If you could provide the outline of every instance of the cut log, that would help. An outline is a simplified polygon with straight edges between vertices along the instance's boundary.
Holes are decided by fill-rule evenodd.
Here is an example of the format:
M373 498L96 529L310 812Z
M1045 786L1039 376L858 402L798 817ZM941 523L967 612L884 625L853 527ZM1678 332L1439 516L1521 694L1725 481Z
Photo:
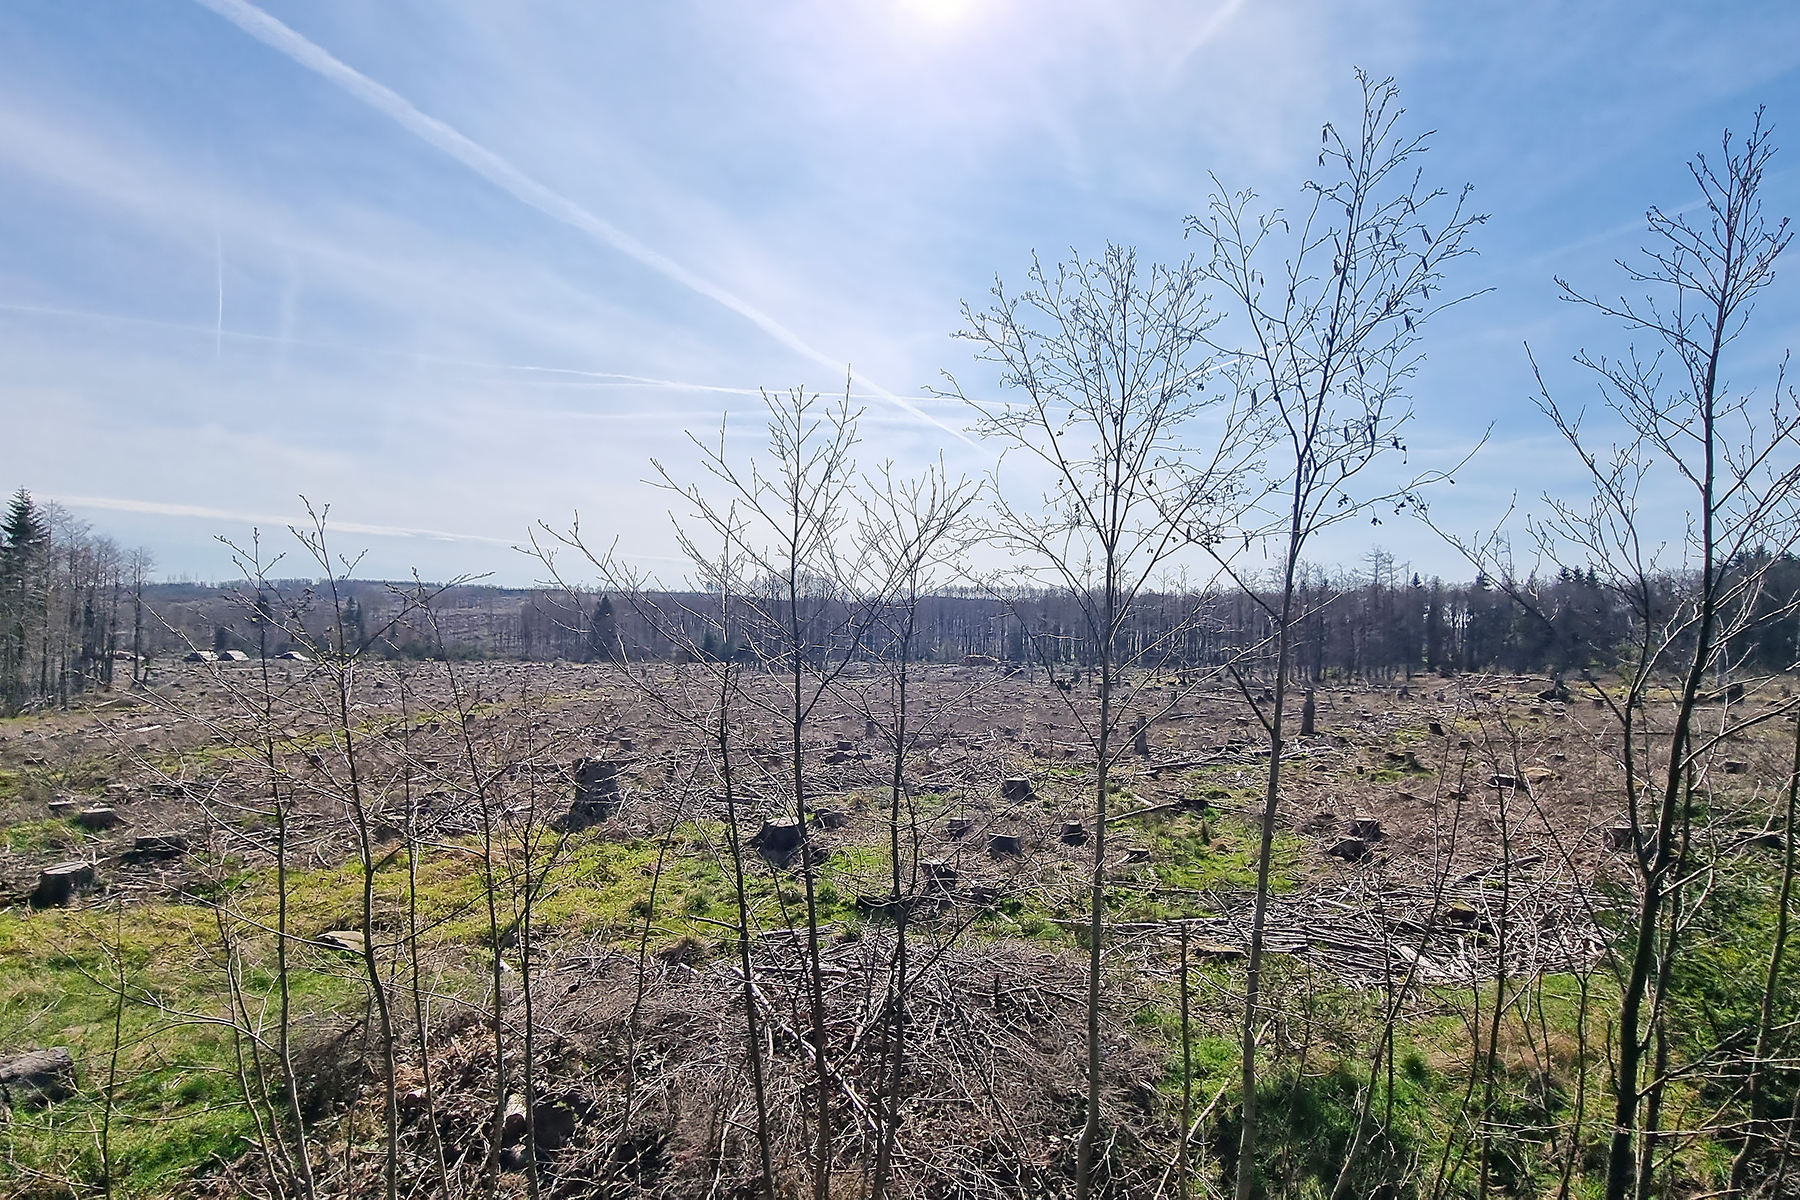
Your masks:
M1494 774L1489 777L1488 787L1502 790L1519 788L1521 782L1517 777L1510 774Z
M71 1051L63 1046L20 1053L0 1061L0 1099L15 1107L35 1107L67 1099L75 1093L76 1072Z
M364 953L365 945L364 939L360 931L346 930L330 930L320 934L317 940L330 947L360 956Z
M141 835L135 838L132 849L124 856L126 860L135 863L163 861L180 857L188 852L189 844L186 835L178 833L158 833Z
M820 829L833 830L846 826L849 822L849 817L847 813L837 810L816 810L813 814L813 821Z
M66 905L77 895L91 888L95 881L95 869L93 863L73 861L53 865L42 869L31 903L38 907L52 907Z
M514 1094L507 1097L502 1126L502 1144L506 1146L515 1145L524 1139L529 1124L525 1101L521 1096Z
M1190 942L1188 952L1191 958L1221 961L1237 961L1247 956L1243 947L1217 942L1200 940Z
M1124 862L1128 864L1139 864L1151 862L1153 857L1152 853L1148 848L1138 847L1132 847L1125 850Z

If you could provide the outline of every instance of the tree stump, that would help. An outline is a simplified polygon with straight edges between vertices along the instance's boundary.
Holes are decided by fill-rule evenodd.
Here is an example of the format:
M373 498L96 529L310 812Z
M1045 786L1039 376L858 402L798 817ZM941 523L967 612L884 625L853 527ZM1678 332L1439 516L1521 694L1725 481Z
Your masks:
M1033 786L1030 780L1024 777L1010 777L1002 779L1000 787L1001 798L1006 801L1019 802L1031 800L1035 795Z
M1086 843L1087 837L1085 826L1080 822L1066 822L1061 826L1060 841L1067 845L1080 845Z
M1150 753L1148 738L1148 718L1139 713L1134 728L1134 752L1141 757L1148 757Z
M573 1140L579 1123L577 1111L567 1104L557 1100L541 1101L535 1106L533 1114L533 1135L537 1148L544 1151L555 1151L561 1149Z
M784 854L797 848L801 843L802 830L796 818L773 818L766 820L752 840L753 844L766 853Z
M583 829L611 818L616 813L620 797L617 761L589 757L578 759L574 765L574 797L570 810L563 822L564 827L571 830Z
M1379 820L1369 817L1359 817L1351 819L1348 823L1347 832L1351 838L1358 839L1366 842L1380 839L1383 835Z
M973 830L975 823L973 819L965 817L951 818L947 825L947 835L953 839L959 839L965 836Z
M928 891L948 891L956 885L958 878L958 872L955 866L946 859L921 860L920 867Z
M995 834L990 836L988 849L991 856L997 857L1018 855L1023 853L1023 843L1022 836L1017 834Z
M1312 689L1308 689L1305 694L1301 715L1301 724L1300 735L1305 736L1313 736L1316 732L1316 703L1315 694Z
M1370 849L1369 842L1356 838L1345 838L1340 840L1326 851L1329 856L1336 857L1348 862L1355 862L1363 860L1368 856Z
M92 863L76 861L55 864L43 869L32 897L32 904L37 907L54 907L68 904L75 896L91 888L95 882L95 869Z
M74 1094L76 1076L73 1058L69 1049L61 1047L25 1052L0 1061L0 1099L15 1107L35 1107L67 1099Z
M1633 832L1630 825L1616 825L1605 830L1603 836L1604 843L1607 850L1617 852L1630 851L1633 847Z
M115 809L102 806L83 809L73 818L76 824L85 829L95 832L110 829L122 823L122 819Z
M841 828L848 824L849 818L847 813L837 810L815 810L813 814L813 821L820 829L833 830Z

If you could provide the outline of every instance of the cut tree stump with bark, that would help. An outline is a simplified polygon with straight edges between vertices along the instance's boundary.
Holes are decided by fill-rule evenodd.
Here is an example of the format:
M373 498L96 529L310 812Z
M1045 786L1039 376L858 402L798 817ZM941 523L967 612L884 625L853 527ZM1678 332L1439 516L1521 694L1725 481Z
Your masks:
M761 828L751 841L755 846L766 853L780 854L795 850L801 843L801 826L796 818L773 818L765 820Z
M612 760L590 757L578 759L574 765L574 797L570 810L562 822L565 828L572 830L584 829L609 819L616 813L620 798L620 787L618 781L618 763Z
M52 865L43 869L32 897L32 904L37 907L54 907L68 904L79 894L91 888L95 882L95 867L91 862L71 861Z
M72 1054L67 1047L55 1047L18 1054L0 1061L0 1100L14 1107L35 1107L67 1099L75 1093L76 1072Z

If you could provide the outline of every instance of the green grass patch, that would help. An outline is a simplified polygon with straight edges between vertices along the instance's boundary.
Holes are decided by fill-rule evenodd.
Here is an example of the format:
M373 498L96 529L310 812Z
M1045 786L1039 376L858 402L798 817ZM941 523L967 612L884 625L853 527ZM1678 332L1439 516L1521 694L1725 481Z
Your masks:
M5 832L5 845L7 850L16 854L36 854L65 849L81 844L84 836L81 830L70 822L60 818L44 818L21 822L8 827Z

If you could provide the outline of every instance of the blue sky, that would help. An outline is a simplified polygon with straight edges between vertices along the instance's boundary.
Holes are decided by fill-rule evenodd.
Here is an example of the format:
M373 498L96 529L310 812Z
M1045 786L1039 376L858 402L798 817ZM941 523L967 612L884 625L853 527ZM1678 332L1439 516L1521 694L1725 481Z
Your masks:
M1613 260L1640 244L1646 205L1680 208L1696 198L1682 163L1766 103L1784 151L1764 189L1775 213L1800 210L1800 7L1790 3L1426 2L943 0L657 4L135 0L130 5L17 0L0 8L0 363L0 486L24 486L157 556L161 573L230 577L215 536L277 527L300 514L299 494L327 503L372 576L492 572L503 583L542 574L512 549L538 519L614 534L637 560L672 574L664 499L644 483L652 457L690 475L685 430L715 430L727 408L750 447L759 387L841 388L846 363L867 406L862 457L987 471L993 449L954 438L969 416L920 392L948 370L980 383L956 330L959 305L1044 258L1126 241L1150 259L1184 256L1183 217L1204 208L1214 177L1290 205L1314 163L1320 122L1355 118L1355 67L1398 78L1412 130L1436 130L1425 171L1492 216L1452 285L1493 291L1433 322L1415 392L1414 463L1454 462L1491 422L1495 436L1435 505L1439 521L1470 531L1575 481L1530 404L1526 339L1567 396L1592 390L1567 357L1626 339L1555 300L1553 274L1605 294L1625 287ZM1423 529L1392 522L1342 529L1314 557L1351 566L1375 543L1426 572L1469 573ZM1800 312L1785 280L1769 294L1735 367L1746 386L1766 378Z

